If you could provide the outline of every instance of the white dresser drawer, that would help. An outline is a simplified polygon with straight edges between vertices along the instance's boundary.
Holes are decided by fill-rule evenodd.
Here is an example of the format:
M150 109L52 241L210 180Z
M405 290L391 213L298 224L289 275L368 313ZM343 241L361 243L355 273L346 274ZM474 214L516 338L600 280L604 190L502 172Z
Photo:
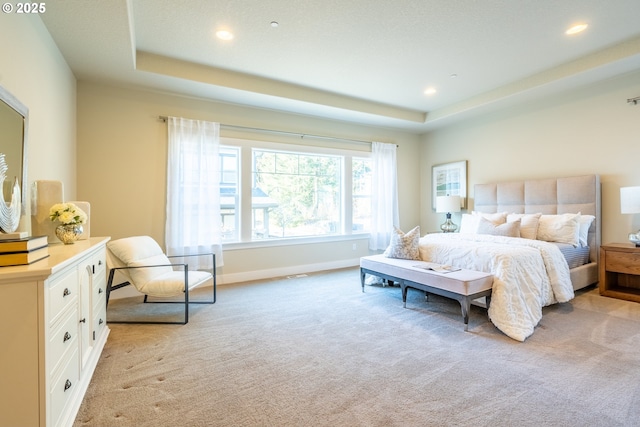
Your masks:
M53 427L61 425L62 417L65 413L77 388L79 381L79 367L78 352L76 348L69 358L67 364L64 368L61 373L54 381L50 390L50 405L51 415L50 419L53 423Z
M106 282L106 251L101 251L93 256L92 262L94 267L94 276L99 276L105 278Z
M94 341L98 340L104 331L106 324L106 314L105 299L102 299L102 304L94 309L93 328L94 333L93 338Z
M77 342L79 330L78 325L77 305L73 310L69 311L66 317L61 323L50 335L50 340L49 340L47 357L50 363L49 365L52 369L52 373L57 371L61 364L64 364L63 360L65 353L69 354L68 349L77 348Z
M94 307L101 301L103 305L105 304L106 286L106 279L103 274L97 275L97 274L93 276L93 282L92 286L93 288L92 293L93 291L92 299Z
M60 277L56 278L51 284L48 290L49 312L49 322L52 323L59 317L66 306L78 298L78 283L77 268L71 268Z

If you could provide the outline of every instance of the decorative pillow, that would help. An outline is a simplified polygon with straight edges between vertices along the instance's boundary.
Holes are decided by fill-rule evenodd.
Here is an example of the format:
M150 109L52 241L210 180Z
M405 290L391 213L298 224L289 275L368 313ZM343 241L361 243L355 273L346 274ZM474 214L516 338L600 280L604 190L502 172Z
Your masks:
M588 235L589 229L592 223L595 219L595 216L591 215L580 215L579 221L579 244L584 247L588 246Z
M496 213L485 213L474 211L470 214L462 214L460 229L459 233L464 234L474 234L478 233L478 227L479 219L483 218L491 222L496 225L502 224L506 222L507 214L506 212Z
M579 244L579 235L580 229L579 222L580 214L564 214L560 215L541 215L536 239L551 242L567 243L577 247Z
M416 260L420 260L419 249L420 227L416 225L413 229L406 233L394 226L394 231L392 234L390 244L384 253L384 256L390 258L394 258Z
M479 220L477 232L479 234L484 234L500 236L513 237L520 237L520 219L511 222L507 222L503 224L497 225L481 216Z
M496 225L504 224L507 220L507 212L491 213L485 213L474 211L472 211L472 215L479 216L480 216L490 221Z
M520 228L520 237L530 239L536 239L541 213L533 214L517 214L513 213L508 215L507 216L507 222L512 222L519 219L521 221Z

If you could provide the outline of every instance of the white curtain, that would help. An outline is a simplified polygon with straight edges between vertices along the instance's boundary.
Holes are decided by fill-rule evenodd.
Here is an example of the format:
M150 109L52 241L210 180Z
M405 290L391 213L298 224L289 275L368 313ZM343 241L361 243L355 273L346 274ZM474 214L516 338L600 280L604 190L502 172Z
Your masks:
M201 121L172 117L168 117L168 128L167 195L165 238L168 255L207 253L216 253L216 266L223 266L222 253L219 181L220 177L219 166L219 123ZM183 260L189 263L189 269L211 268L211 257L188 257Z
M373 177L372 190L372 223L370 236L369 249L374 250L385 250L389 244L394 225L398 227L399 221L399 215L397 191L396 145L377 142L372 142L372 172Z

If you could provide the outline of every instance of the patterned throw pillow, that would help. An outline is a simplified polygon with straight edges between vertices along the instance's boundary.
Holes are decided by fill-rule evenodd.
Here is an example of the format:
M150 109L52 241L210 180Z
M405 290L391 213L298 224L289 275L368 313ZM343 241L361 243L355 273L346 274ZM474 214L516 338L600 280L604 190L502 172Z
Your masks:
M418 225L407 233L395 227L391 237L391 241L389 247L384 251L384 256L390 258L394 258L416 260L420 260L419 250L420 228Z

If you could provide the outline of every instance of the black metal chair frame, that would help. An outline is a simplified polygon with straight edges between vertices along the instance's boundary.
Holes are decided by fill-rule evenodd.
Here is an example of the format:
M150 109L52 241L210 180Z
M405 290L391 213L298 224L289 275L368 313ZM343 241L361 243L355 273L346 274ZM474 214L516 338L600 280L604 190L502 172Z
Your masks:
M201 254L178 255L168 256L168 258L181 258L201 256L212 256L212 261L213 299L210 301L189 301L188 263L162 264L145 266L125 267L115 267L110 269L106 293L106 305L108 309L110 295L112 291L132 284L128 281L113 285L114 274L118 270L126 270L140 268L169 267L183 267L185 276L184 282L185 284L184 297L184 301L148 301L148 295L144 295L143 303L185 304L184 321L114 321L108 320L108 323L137 324L177 324L184 325L188 323L189 315L189 304L214 304L216 301L216 290L217 286L216 279L216 265L215 254L211 253L203 253Z

